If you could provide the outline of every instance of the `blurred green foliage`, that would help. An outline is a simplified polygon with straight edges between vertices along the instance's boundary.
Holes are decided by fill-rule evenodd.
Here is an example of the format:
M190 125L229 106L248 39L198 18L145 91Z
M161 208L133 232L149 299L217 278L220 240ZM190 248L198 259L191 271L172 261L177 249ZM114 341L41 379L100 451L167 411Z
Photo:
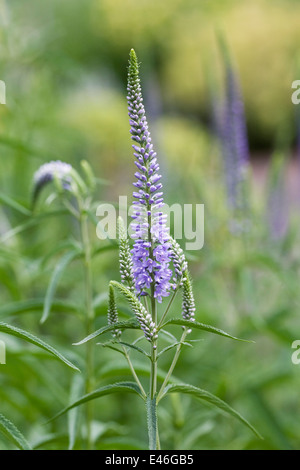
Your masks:
M263 441L256 439L239 424L188 397L180 398L174 395L159 411L161 438L166 448L209 449L286 449L299 447L299 368L291 362L291 343L299 337L299 215L292 213L287 233L279 240L272 239L266 217L268 195L273 186L259 190L255 178L250 173L249 196L253 210L251 230L245 237L237 238L229 232L222 165L217 144L211 133L212 121L208 77L214 74L217 98L224 79L215 37L216 30L223 30L239 70L253 153L264 147L268 155L272 153L279 134L284 129L286 141L290 144L296 136L294 109L290 99L298 58L300 3L292 0L214 0L167 0L163 1L105 0L0 1L0 78L6 82L7 106L0 105L0 166L1 196L0 221L0 318L41 336L64 351L85 336L80 319L83 294L82 268L78 260L67 268L59 283L52 316L44 325L40 324L44 298L51 275L64 249L64 240L78 238L77 228L66 213L43 217L43 213L62 209L57 201L48 208L49 188L38 207L34 223L29 215L33 172L44 162L54 159L68 161L77 169L82 158L89 161L100 180L96 200L117 202L119 194L130 194L134 165L132 160L126 100L126 71L129 49L134 46L142 63L142 79L149 124L160 159L167 203L205 203L205 246L200 252L189 253L197 307L197 319L256 342L245 344L193 333L193 339L204 339L193 349L185 350L175 372L176 377L211 391L231 404L250 420L264 437ZM42 352L14 338L7 337L7 365L0 365L0 411L15 423L30 442L38 448L68 448L67 419L43 424L67 404L74 374ZM143 448L147 439L142 406L131 395L102 398L95 406L96 448ZM111 249L98 254L93 261L95 302L98 328L106 323L107 286L110 279L119 279L117 251ZM107 384L111 378L127 380L126 362L120 361L118 374L113 352L99 348L97 359L98 385ZM11 306L30 300L36 303L16 314ZM7 201L9 197L22 206L23 213ZM139 373L146 381L147 373L139 363ZM81 354L74 346L74 358L80 362ZM1 437L1 448L10 448L10 444ZM63 309L60 302L70 303L70 309ZM99 242L93 230L92 243ZM293 150L290 146L285 152L289 157Z

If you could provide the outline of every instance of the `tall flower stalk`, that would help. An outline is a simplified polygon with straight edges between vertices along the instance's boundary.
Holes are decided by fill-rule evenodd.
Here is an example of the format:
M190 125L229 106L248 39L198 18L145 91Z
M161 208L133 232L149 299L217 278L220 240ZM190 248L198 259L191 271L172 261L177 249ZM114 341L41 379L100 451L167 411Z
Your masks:
M229 334L212 326L200 323L195 320L195 301L186 257L178 242L170 236L162 209L164 205L161 178L157 156L153 147L144 108L139 75L139 66L135 52L131 49L128 72L128 108L135 161L138 170L135 174L134 208L132 226L132 242L128 238L121 219L118 220L120 274L121 282L113 280L109 283L108 325L90 334L76 345L81 345L107 333L111 333L111 340L100 344L104 347L109 347L124 355L135 382L117 382L100 388L82 397L63 410L60 415L72 408L110 393L123 392L134 392L146 403L149 449L160 449L157 409L159 402L168 394L174 392L187 393L205 400L238 418L242 422L256 432L251 425L228 405L217 397L190 384L171 384L172 374L184 346L193 344L186 339L193 329L201 330L234 339L238 339ZM150 382L145 385L138 375L135 365L129 356L132 350L150 361ZM160 385L157 375L157 363L164 354L175 350L173 357ZM118 295L123 297L129 304L133 313L133 319L121 321L117 310ZM177 295L181 291L182 297L181 318L167 319ZM166 329L170 324L180 326L182 330L179 340ZM126 330L141 330L142 335L130 342L126 339ZM161 308L162 312L158 314L158 304L162 304ZM169 297L164 308L164 300ZM167 346L162 344L167 339Z
M169 234L165 222L165 217L162 211L163 203L163 196L161 178L158 161L152 143L144 108L139 75L139 67L135 51L131 49L130 54L127 91L128 109L131 128L131 137L134 142L133 146L136 166L138 170L135 174L137 180L134 184L137 190L133 192L135 210L133 216L134 222L132 224L134 243L132 251L133 265L133 271L136 291L138 296L150 295L152 322L157 326L157 308L156 301L161 302L163 297L168 297L171 286L170 281L173 272L169 269L170 259L170 250ZM153 338L151 358L152 364L150 382L151 398L154 398L156 392L157 356L156 358L157 341Z

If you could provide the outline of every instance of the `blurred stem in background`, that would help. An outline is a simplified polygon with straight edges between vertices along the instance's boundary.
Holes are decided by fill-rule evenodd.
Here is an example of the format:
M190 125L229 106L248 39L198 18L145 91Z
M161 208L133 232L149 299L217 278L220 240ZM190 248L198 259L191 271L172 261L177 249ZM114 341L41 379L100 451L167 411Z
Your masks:
M80 207L80 223L82 243L84 255L85 280L86 324L86 334L89 335L94 329L94 319L95 317L93 305L93 282L92 265L90 244L88 222L88 217L84 207L81 202ZM86 346L86 384L85 386L87 395L93 390L94 376L94 342L88 342ZM93 403L89 401L86 406L86 422L87 444L87 449L91 450L93 445L92 442L92 431Z
M79 224L80 238L81 245L80 250L83 259L84 275L84 318L86 334L88 335L94 331L95 325L95 313L93 303L92 248L89 230L89 213L92 201L92 193L95 188L95 181L93 173L87 162L82 162L81 165L85 175L85 182L71 165L60 161L52 161L41 166L36 172L34 176L33 207L34 207L38 196L43 187L53 180L57 195L60 195L63 203L66 208ZM93 342L89 342L86 346L85 367L85 391L87 395L93 390L94 382L94 347ZM92 423L93 417L93 404L89 401L86 406L86 448L90 450L93 448ZM45 321L51 309L47 309L47 314L43 316L43 321Z

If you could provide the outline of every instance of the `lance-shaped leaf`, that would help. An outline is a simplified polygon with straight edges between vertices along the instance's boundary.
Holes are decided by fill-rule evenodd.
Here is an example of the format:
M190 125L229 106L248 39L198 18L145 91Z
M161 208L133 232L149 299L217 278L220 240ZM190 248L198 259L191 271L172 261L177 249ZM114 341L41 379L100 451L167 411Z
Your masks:
M62 274L65 269L72 260L79 256L80 252L76 250L75 251L67 252L60 260L56 266L51 279L46 293L44 305L43 314L41 319L41 323L44 323L48 317L50 313L53 300L56 290L57 285Z
M5 194L1 192L0 193L0 204L6 205L7 206L13 209L22 214L27 216L31 216L31 211L21 204L8 196Z
M237 411L232 408L225 402L216 396L207 391L191 385L185 384L171 384L166 387L161 397L162 398L169 393L182 393L191 395L197 398L205 401L234 417L245 425L258 437L262 439L262 437L256 429L241 415Z
M157 356L157 358L158 358L164 354L166 352L170 350L179 345L181 346L186 345L184 346L194 347L188 342L176 342L166 347L161 351L159 353Z
M30 299L13 302L2 306L0 309L0 318L3 318L21 314L31 312L39 312L43 310L44 303L44 299L40 299ZM52 301L52 308L59 312L70 313L78 312L78 306L74 304L65 301L57 300Z
M120 330L131 329L140 329L140 327L136 320L131 320L127 321L114 323L113 325L108 325L103 327L91 334L86 337L80 341L76 343L72 343L75 345L80 345L85 343L95 338L104 334L105 333L110 332L116 329Z
M52 217L56 217L61 215L68 214L67 210L65 209L61 209L59 210L53 211L40 214L34 217L32 217L28 219L23 223L9 230L1 236L0 241L2 243L6 242L6 241L22 232L23 232L32 227L39 224L41 220L47 218Z
M161 327L162 328L163 328L167 325L178 325L185 326L189 328L193 328L205 331L222 336L232 339L245 342L254 342L250 340L241 339L229 334L222 330L214 327L213 326L194 321L190 321L182 319L178 319L174 318L176 319L171 319L165 322Z
M106 395L117 393L121 393L126 392L131 393L135 393L142 397L139 386L133 382L116 382L118 383L111 384L100 388L90 393L85 395L68 406L54 416L51 420L55 419L64 414L70 410L78 406Z
M76 440L76 436L78 431L79 425L79 409L72 409L68 415L68 425L69 445L68 450L73 450ZM84 381L82 375L78 374L75 374L72 383L70 394L70 402L72 403L80 397L83 392L84 386Z
M125 361L119 361L118 359L114 359L114 361L108 363L103 366L99 372L100 376L103 378L109 378L123 376L131 375L131 371L128 365ZM144 361L134 360L133 359L132 363L137 374L148 378L150 377L150 369L148 365ZM157 371L157 379L163 382L166 375L166 371L161 369L158 366ZM172 377L173 383L180 383L180 380L173 376Z
M144 349L136 346L136 345L125 342L120 341L119 344L123 345L136 351L144 355L150 359L151 357L151 355L147 353Z
M4 416L0 413L0 432L10 441L20 449L23 450L32 450L29 444L23 435L15 425L9 420Z
M5 323L0 322L0 332L8 334L17 337L35 345L44 350L45 350L64 363L73 369L79 371L79 369L54 348L37 337L28 332L24 330Z

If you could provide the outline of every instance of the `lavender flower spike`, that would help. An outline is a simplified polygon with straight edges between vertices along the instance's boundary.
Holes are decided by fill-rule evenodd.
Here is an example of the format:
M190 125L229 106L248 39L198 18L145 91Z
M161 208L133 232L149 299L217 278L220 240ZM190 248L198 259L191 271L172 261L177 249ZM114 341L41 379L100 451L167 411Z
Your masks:
M121 277L122 283L128 286L129 289L133 292L135 292L134 283L133 268L132 257L131 256L129 242L127 236L127 232L125 228L123 219L120 217L118 217L117 224L119 240L119 260Z
M175 289L180 286L181 288L183 284L183 280L187 272L188 268L188 264L185 257L184 253L182 249L176 240L171 237L170 236L171 246L171 253L170 255L173 261L174 271L175 271L175 275L173 279L174 283L175 283L174 288Z
M132 48L130 55L128 74L128 107L131 129L131 138L136 143L132 145L136 159L135 163L138 170L135 174L137 180L134 184L137 190L133 193L135 208L133 215L134 223L130 224L134 232L132 236L135 240L132 252L133 264L133 271L137 295L147 295L149 290L160 303L163 297L168 296L171 288L170 279L173 272L169 269L170 259L170 248L169 233L165 223L165 217L161 211L163 204L163 196L161 178L159 167L152 143L145 114L139 76L139 67L135 52Z
M151 315L149 314L141 303L133 293L127 287L122 284L115 281L110 281L110 288L116 287L124 296L130 304L132 309L133 310L142 330L144 333L144 335L149 342L153 342L158 338L157 332L157 328L155 323L152 319ZM156 345L153 345L153 348L156 348Z
M183 319L191 321L194 321L195 309L196 311L194 298L190 276L188 272L186 272L183 282L183 292L182 311L182 315Z
M109 296L108 317L108 324L111 325L118 322L118 314L116 305L115 300L114 291L112 286L109 286ZM115 329L111 332L114 338L118 338L121 334L121 330Z

